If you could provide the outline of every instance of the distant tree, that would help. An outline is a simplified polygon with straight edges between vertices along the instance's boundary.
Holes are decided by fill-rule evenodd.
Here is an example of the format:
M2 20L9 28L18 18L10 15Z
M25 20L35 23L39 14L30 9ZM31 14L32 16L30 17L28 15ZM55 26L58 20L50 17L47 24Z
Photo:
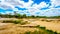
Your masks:
M17 13L17 11L14 11L14 15L18 14Z
M33 16L32 14L31 18L35 18L34 14Z
M39 16L36 16L36 18L39 18Z
M18 15L17 13L15 17L17 18L21 18L23 16L21 15L18 13Z
M0 12L0 17L2 17L2 14Z
M14 11L14 16L16 19L17 15L17 11Z
M24 15L22 17L26 18L27 17L26 14L22 14Z

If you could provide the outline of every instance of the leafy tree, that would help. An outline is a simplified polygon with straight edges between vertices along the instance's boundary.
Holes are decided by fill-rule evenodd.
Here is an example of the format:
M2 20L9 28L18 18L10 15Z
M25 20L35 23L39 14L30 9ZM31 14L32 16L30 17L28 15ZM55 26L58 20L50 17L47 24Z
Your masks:
M24 15L21 17L26 18L27 17L26 14L22 14Z

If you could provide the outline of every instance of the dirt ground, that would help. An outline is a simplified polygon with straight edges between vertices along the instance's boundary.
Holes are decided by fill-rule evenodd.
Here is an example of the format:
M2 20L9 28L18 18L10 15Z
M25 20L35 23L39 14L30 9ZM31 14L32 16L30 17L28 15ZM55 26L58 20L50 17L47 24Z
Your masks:
M0 34L24 34L26 32L31 31L32 32L36 30L38 31L38 29L37 28L33 28L25 27L20 27L15 24L9 23L0 23L0 24L4 24L2 25L0 25Z
M46 27L46 29L52 30L58 32L60 32L60 19L47 19L43 18L41 19L22 19L29 22L30 22L31 26L32 24L37 25L38 25ZM44 20L44 21L43 22L43 20ZM47 22L47 20L48 20L48 21Z
M22 33L28 31L32 31L32 32L39 29L36 28L32 28L26 27L18 27L21 26L34 26L38 25L46 27L46 29L58 32L59 34L60 32L60 19L46 19L42 18L34 19L25 19L25 18L21 20L26 21L27 21L31 24L22 25L10 23L0 23L0 34L22 34L20 33L24 34Z

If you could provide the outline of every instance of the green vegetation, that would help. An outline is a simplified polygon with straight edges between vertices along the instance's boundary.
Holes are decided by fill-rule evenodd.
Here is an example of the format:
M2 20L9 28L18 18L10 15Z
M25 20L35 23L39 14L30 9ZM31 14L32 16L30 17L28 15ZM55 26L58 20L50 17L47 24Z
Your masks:
M30 16L26 16L26 14L24 14L22 15L15 12L14 11L14 15L8 14L0 14L0 17L5 18L60 18L60 16L47 17L45 16L33 16L35 15ZM46 30L46 28L44 27L40 27L42 26L38 25L35 27L39 29L39 31L30 32L29 30L29 32L25 32L25 34L60 34L60 33L55 32L51 30ZM5 20L1 23L11 23L25 25L23 24L28 24L29 22L28 21L16 20ZM53 20L48 21L48 20L45 21L50 22ZM44 21L46 20L41 20Z
M60 34L60 33L55 32L48 30L50 31L44 32L45 31L41 32L43 31L36 31L32 32L28 31L30 32L25 32L25 34Z
M44 27L40 28L42 27L38 25L35 27L39 29L40 30L36 30L32 32L33 31L27 31L23 34L60 34L60 33L54 32L51 30L46 30L46 28ZM7 28L5 28L1 28L0 30L3 30ZM18 33L21 34L23 33ZM43 28L43 29L42 30L42 28Z
M44 27L40 27L42 26L38 25L35 27L42 29L47 29Z
M21 21L15 20L5 20L1 23L15 23L16 24L21 23Z
M24 33L27 34L60 34L60 33L55 32L51 30L48 30L44 27L40 27L42 26L38 25L35 27L39 29L39 31L30 32L30 31Z
M24 22L21 20L5 20L1 23L11 23L18 24L25 25L23 24L28 24L30 22L24 21Z
M60 16L49 16L51 17L43 16L33 16L35 15L30 16L26 16L26 14L24 14L22 15L16 12L14 12L14 15L8 14L1 14L0 12L0 17L5 18L60 18Z
M31 34L30 30L29 32L25 32L25 34Z
M28 31L30 32L25 32L25 34L41 34L41 32L40 31L36 31L32 32Z

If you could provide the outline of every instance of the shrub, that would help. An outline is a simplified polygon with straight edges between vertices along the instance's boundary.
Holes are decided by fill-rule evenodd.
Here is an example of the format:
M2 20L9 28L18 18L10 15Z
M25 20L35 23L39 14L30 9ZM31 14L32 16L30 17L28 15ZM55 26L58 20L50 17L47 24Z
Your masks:
M58 34L58 33L51 30L46 30L48 34Z
M20 23L21 25L28 24L30 23L27 21L23 21Z
M12 23L17 24L22 22L23 21L15 20L5 20L1 23Z
M39 31L36 31L32 32L32 34L39 34L43 33Z
M31 34L30 30L29 32L25 32L25 34Z
M43 32L39 31L35 30L37 31L32 32L28 31L30 32L25 32L25 34L43 34Z
M39 27L42 29L46 29L46 27Z
M57 34L57 32L54 32L54 34Z
M42 27L39 25L36 26L37 28L46 29L46 27Z
M41 26L39 25L35 26L38 28Z
M12 23L14 21L10 20L5 20L1 23Z
M51 30L46 30L49 32L54 32Z
M17 24L22 22L18 20L14 20L16 21L13 21L13 23Z
M20 24L22 25L30 23L27 21L23 22L22 20L5 20L1 23L9 23Z

